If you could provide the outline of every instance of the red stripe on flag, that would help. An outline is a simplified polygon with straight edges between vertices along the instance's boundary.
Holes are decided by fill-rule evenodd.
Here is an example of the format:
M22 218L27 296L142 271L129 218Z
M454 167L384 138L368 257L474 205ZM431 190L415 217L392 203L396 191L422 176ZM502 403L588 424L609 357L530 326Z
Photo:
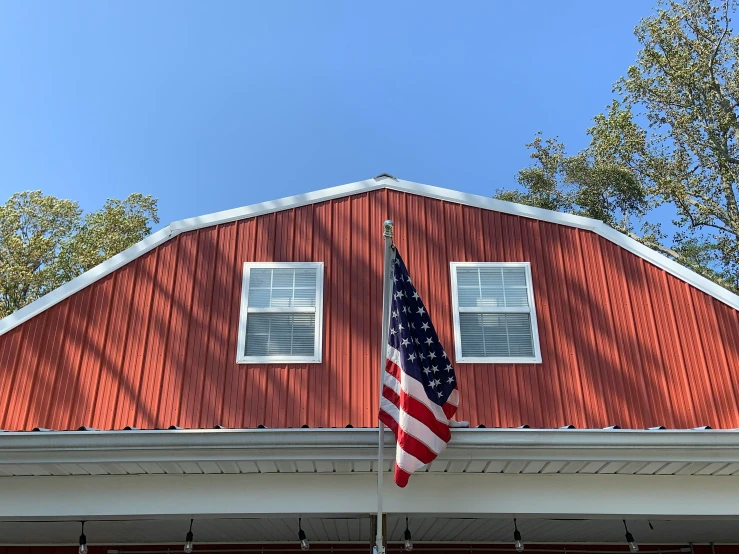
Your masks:
M387 358L386 363L386 371L394 377L399 381L401 380L401 373L402 371L400 367L391 360Z
M428 427L431 431L443 441L448 443L451 438L451 432L448 425L438 421L430 409L421 402L401 390L400 396L391 388L384 386L382 395L402 411L411 416Z
M424 444L404 431L392 417L386 412L381 410L379 416L380 420L396 434L397 446L407 453L413 456L425 464L431 463L438 455L431 450ZM396 467L395 476L397 485L403 487L407 484L409 474L398 467L396 462ZM397 479L405 475L404 481L398 482Z
M425 464L427 464L434 460L438 455L425 444L411 435L403 431L401 426L401 431L397 437L397 442L399 447L406 452L410 454Z
M409 480L410 474L406 472L395 463L394 480L399 487L404 488L407 484Z
M410 474L401 469L396 462L394 465L394 481L396 485L402 488L406 486L409 480ZM385 411L381 410L379 414L379 418L387 427L391 429L396 436L396 440L399 435L398 431L400 430L397 422ZM381 472L385 469L380 468Z
M401 387L400 402L395 400L398 396L396 392L388 387L383 388L383 396L389 400L401 410L409 414L424 424L442 440L445 442L450 442L451 434L448 424L439 421L429 407L426 406L423 402L408 394ZM389 374L391 369L398 373L402 370L394 363L388 360L387 366ZM406 379L413 379L409 376L405 376ZM445 416L449 417L444 409ZM392 397L387 395L392 393ZM442 408L446 407L446 403Z
M396 420L388 413L381 409L379 414L379 418L381 422L385 424L385 426L391 429L396 436L397 440L398 428L398 424Z
M424 443L407 433L392 416L383 410L381 410L379 415L382 422L393 431L396 436L397 444L402 450L412 455L425 464L429 463L437 457L437 454Z
M400 397L395 391L386 385L384 385L382 393L383 397L387 399L393 404L400 409L400 401L401 403Z
M450 419L456 414L458 407L446 402L442 407L443 410L446 417Z

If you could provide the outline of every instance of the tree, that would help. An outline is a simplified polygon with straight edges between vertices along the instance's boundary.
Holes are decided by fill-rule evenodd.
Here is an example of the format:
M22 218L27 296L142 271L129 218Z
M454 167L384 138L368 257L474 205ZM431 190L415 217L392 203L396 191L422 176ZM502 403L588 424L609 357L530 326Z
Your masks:
M634 32L641 46L636 62L613 87L617 96L588 130L591 141L587 149L570 157L557 139L544 139L539 134L529 146L535 163L517 174L524 191L498 191L499 198L595 217L657 249L732 290L739 290L739 210L737 202L739 175L739 38L732 33L731 16L736 6L729 0L718 4L709 0L662 0L653 15L642 20ZM647 222L654 208L668 204L674 210L676 231L669 236L660 226Z
M4 205L0 205L0 317L4 317L139 241L151 232L151 223L159 223L156 198L136 193L123 200L108 199L102 208L84 215L77 202L45 195L40 191L29 191L14 194Z

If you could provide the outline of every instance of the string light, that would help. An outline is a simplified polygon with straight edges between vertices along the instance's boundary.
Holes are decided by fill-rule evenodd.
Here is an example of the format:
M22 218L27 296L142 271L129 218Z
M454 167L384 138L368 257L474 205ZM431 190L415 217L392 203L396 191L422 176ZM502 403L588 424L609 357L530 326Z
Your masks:
M307 538L305 533L302 529L301 518L299 518L299 530L298 537L300 542L300 546L301 550L306 551L310 549L310 544Z
M88 551L86 535L84 533L84 526L85 522L83 521L81 524L81 534L79 538L79 543L78 554L88 554Z
M193 552L193 540L194 536L192 530L193 523L193 519L191 519L189 530L186 535L186 539L184 547L184 553L189 554Z
M517 552L523 552L524 548L524 544L522 540L521 534L517 528L517 521L514 517L514 547Z
M639 546L635 541L633 535L629 531L626 524L625 520L622 520L623 522L626 533L625 534L626 541L628 542L630 552L635 553L639 551Z
M411 533L409 529L408 523L408 519L406 516L406 528L404 534L404 550L407 551L412 551L413 549L413 543L411 539Z

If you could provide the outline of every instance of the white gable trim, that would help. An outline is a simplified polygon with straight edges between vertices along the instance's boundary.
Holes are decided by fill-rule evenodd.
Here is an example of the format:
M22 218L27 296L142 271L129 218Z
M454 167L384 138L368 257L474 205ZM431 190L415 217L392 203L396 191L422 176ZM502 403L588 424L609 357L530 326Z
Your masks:
M383 188L420 195L441 200L591 231L642 258L739 311L739 296L631 238L621 233L598 220L533 207L413 182L386 177L378 180L371 179L239 208L224 211L174 222L138 243L12 314L0 320L0 336L38 314L179 234L197 229L326 201Z

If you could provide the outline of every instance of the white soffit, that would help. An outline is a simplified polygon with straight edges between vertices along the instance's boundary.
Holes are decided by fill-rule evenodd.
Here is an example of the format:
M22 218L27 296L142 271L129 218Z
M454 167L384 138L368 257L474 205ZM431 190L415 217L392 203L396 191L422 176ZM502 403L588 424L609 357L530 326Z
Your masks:
M0 336L38 314L179 234L198 229L361 193L385 188L441 200L591 231L614 243L732 307L739 310L739 296L631 238L619 232L598 220L533 207L438 187L387 177L371 179L224 211L174 222L136 244L1 320L0 325Z
M267 473L373 473L377 468L377 429L250 429L12 432L0 433L0 484L7 477L26 476ZM475 474L485 473L530 474L712 475L723 476L739 474L739 430L590 430L512 429L455 429L449 446L437 460L422 469L420 473ZM385 432L384 470L392 470L395 438L389 430Z

